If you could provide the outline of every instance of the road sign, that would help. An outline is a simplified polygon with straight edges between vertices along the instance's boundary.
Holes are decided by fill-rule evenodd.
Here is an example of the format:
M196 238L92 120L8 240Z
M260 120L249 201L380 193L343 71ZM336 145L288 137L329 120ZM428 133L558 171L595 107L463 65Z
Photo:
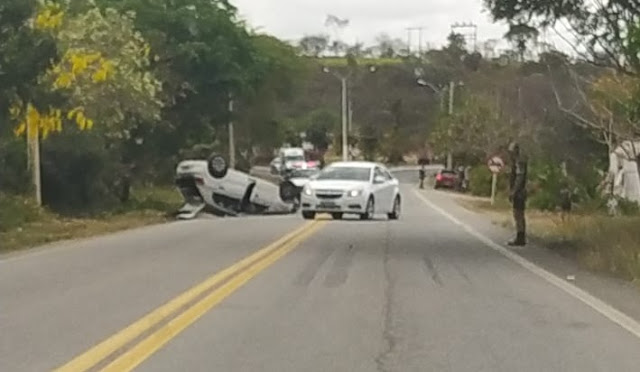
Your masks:
M488 162L488 166L490 171L495 174L500 173L504 167L505 166L504 162L500 157L497 156L491 157Z

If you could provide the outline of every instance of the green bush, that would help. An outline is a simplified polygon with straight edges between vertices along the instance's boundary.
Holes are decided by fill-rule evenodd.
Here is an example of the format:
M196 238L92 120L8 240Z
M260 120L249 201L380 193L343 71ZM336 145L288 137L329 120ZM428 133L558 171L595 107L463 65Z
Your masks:
M38 207L34 201L25 197L2 194L0 192L0 232L2 232L17 228L27 223L33 222L37 221L43 217L44 213L42 209Z
M24 192L25 188L30 184L29 177L29 173L27 169L27 153L26 140L23 138L17 138L11 134L7 134L4 139L0 137L0 191L11 193L17 193Z
M554 210L560 205L561 199L561 192L565 185L566 180L559 164L545 161L539 161L530 165L529 172L529 192L530 190L529 205L533 208L543 210Z
M472 195L489 197L491 196L492 178L492 174L485 165L480 165L471 169L469 176L470 177L469 184L469 188ZM498 184L497 189L499 194L507 193L508 187L508 174L504 173L498 174Z

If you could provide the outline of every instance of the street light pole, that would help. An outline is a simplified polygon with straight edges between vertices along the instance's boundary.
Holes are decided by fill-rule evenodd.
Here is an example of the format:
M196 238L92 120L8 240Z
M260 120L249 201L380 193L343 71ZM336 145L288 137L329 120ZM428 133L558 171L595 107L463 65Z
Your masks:
M453 115L454 102L455 92L455 88L456 84L452 81L450 81L449 86L449 99L448 112L449 116ZM453 169L453 156L450 150L447 154L447 169Z
M349 132L352 128L353 111L352 110L352 101L350 97L349 98L348 87L349 75L343 75L333 72L327 67L323 67L324 73L330 73L340 80L341 84L341 102L342 136L342 161L348 161L350 157L349 154L349 144L348 142ZM378 68L374 65L368 67L370 73L376 73Z
M347 77L340 77L342 89L342 161L349 161L348 146L348 111L347 104Z

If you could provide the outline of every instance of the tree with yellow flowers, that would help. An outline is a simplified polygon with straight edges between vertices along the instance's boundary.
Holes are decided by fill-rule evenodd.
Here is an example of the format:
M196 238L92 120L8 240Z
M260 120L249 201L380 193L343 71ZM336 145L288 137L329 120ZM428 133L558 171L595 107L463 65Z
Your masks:
M74 124L81 130L99 130L113 149L131 137L131 129L138 121L153 122L158 120L162 103L159 98L161 84L150 72L150 47L134 27L134 13L123 14L109 8L102 11L95 7L81 12L70 12L64 2L43 2L29 24L33 30L48 35L55 43L59 58L39 77L39 86L52 94L62 97L62 104L53 106L40 102L33 102L16 97L10 109L11 118L16 122L15 135L28 134L36 196L40 202L39 139L63 130L65 125Z
M111 8L101 12L97 7L80 14L67 14L64 7L57 3L44 3L32 22L32 28L52 34L58 49L59 59L39 80L52 91L61 94L67 99L64 107L37 108L39 103L16 101L11 109L12 117L18 121L16 134L40 132L44 138L52 132L60 132L66 122L74 122L81 130L91 130L95 124L100 125L107 135L121 139L128 135L127 118L133 117L145 120L158 118L162 104L158 97L162 85L149 71L149 62L150 47L133 26L134 14L121 14Z

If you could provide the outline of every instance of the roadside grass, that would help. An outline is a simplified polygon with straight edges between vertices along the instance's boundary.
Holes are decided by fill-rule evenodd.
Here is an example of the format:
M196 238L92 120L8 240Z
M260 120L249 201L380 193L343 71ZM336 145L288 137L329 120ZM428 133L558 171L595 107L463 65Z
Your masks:
M89 218L71 218L60 216L44 208L38 208L33 201L25 197L0 195L0 253L5 253L63 240L85 238L160 223L167 221L170 214L180 207L181 197L174 188L164 187L146 187L133 190L131 201L111 210Z
M543 245L565 256L576 260L583 266L591 270L612 274L618 277L640 284L640 216L610 217L604 214L583 212L571 214L563 221L559 213L531 210L526 212L529 235ZM493 222L504 227L513 227L510 208L507 200L501 200L492 207L488 201L468 200L459 200L460 204L469 209L482 212L490 216Z

